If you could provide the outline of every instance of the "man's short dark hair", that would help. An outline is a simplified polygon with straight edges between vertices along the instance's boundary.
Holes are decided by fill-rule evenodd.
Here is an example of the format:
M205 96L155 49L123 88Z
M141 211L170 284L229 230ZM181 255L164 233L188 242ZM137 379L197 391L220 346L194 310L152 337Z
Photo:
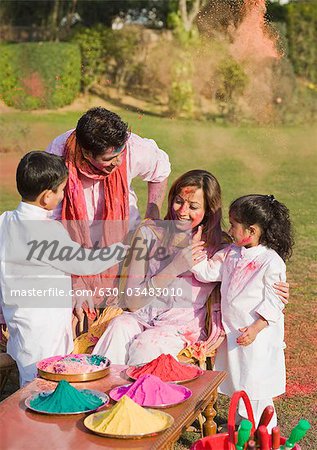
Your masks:
M89 110L79 119L76 129L76 137L80 146L94 157L104 154L106 150L112 147L118 148L124 145L129 137L128 125L116 114L102 107L97 107Z
M40 151L32 151L23 156L17 168L16 177L17 188L23 200L34 201L44 190L51 190L56 192L58 187L68 176L68 171L63 159L59 156Z

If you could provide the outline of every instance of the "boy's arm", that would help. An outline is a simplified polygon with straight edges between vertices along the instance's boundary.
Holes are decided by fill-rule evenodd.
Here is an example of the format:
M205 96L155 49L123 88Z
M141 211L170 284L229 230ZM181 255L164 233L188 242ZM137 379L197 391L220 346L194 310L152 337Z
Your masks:
M43 223L43 229L39 231L39 240L27 242L28 252L27 259L31 259L41 261L65 273L76 275L94 275L102 272L122 261L127 251L128 246L118 242L108 247L99 249L86 249L76 242L71 240L70 236L61 223L54 221Z
M175 279L179 275L186 272L192 268L195 263L202 261L205 257L206 252L204 248L204 241L196 240L193 239L193 243L187 247L182 249L175 255L170 263L161 271L151 278L152 285L156 288L163 288L169 286Z

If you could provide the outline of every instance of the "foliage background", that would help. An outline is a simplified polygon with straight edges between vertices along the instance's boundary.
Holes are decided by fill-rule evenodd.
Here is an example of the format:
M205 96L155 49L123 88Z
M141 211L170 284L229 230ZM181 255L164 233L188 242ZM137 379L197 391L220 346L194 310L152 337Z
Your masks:
M0 29L23 27L39 32L44 29L43 38L62 48L72 42L80 53L82 71L76 69L76 82L66 84L77 96L79 82L87 100L85 107L75 105L76 113L65 108L55 112L35 111L28 113L10 111L0 115L1 144L0 149L1 185L0 198L2 211L14 208L19 200L15 190L14 173L21 155L33 148L44 149L50 140L75 125L84 110L98 103L119 113L139 135L154 138L160 147L169 153L173 168L170 183L184 171L201 166L217 175L223 190L225 228L228 204L234 198L249 192L272 193L289 206L296 230L296 245L293 258L288 266L288 278L291 284L291 298L286 310L287 393L276 402L282 433L287 435L301 416L312 422L312 430L302 446L303 450L317 449L316 346L316 278L317 224L316 207L316 128L313 123L317 116L316 81L316 1L291 1L286 6L277 1L266 2L268 29L284 57L268 68L256 67L251 77L244 66L231 57L230 48L234 34L244 17L241 11L243 0L212 0L199 2L202 7L190 30L186 30L179 8L180 1L88 1L64 0L21 1L13 0L0 2ZM21 44L1 45L0 86L2 97L20 92L21 82L17 57L20 50L10 51ZM271 96L266 103L270 114L260 115L255 113L261 94L254 101L248 94L255 82L267 69L273 75L266 78ZM157 11L145 27L131 22L121 30L112 30L110 26L115 16L148 17L154 7ZM52 73L49 83L53 93L64 66L62 60L56 71L47 51L43 59L43 83L49 77L44 74L48 67ZM143 213L147 193L145 184L137 179L134 184ZM225 421L228 401L221 397L218 416ZM40 107L39 95L24 104L29 108ZM82 22L71 25L74 12L81 14ZM38 63L32 62L30 72L22 76L29 80ZM190 447L185 436L178 448ZM96 92L101 96L90 101L89 92ZM186 5L193 6L196 0L190 0ZM143 7L149 12L140 14ZM10 104L10 95L5 101Z
M13 27L46 30L41 39L70 41L79 46L81 55L81 90L85 93L98 90L106 98L112 97L115 90L118 99L128 94L160 104L163 115L199 118L219 122L304 123L316 121L317 115L317 1L291 1L287 4L276 1L267 1L265 33L275 41L282 57L273 64L268 61L264 66L255 64L251 72L246 69L246 63L237 60L231 50L235 35L246 14L243 0L192 0L185 2L187 8L184 13L184 0L89 1L85 0L52 0L32 1L13 0L0 3L0 28ZM34 54L21 52L22 58L33 60L36 66L43 67L46 92L50 91L49 99L19 92L25 90L17 69L18 48L12 53L10 66L7 54L8 50L3 51L2 63L6 70L0 72L3 99L7 104L29 109L60 106L69 103L77 93L78 62L69 64L74 74L64 67L66 60L57 49L49 58L47 48L43 44ZM56 77L60 77L60 92L54 92L54 80L49 79L48 61L51 57L58 63L57 70L50 68ZM265 83L270 85L271 96L263 95L262 90ZM256 102L249 93L253 91L260 90ZM123 29L110 28L117 21ZM197 5L198 14L191 16Z
M7 105L20 109L57 108L69 104L75 99L79 92L81 73L80 75L81 59L78 46L70 43L56 43L46 42L44 43L33 43L5 44L0 46L0 94Z

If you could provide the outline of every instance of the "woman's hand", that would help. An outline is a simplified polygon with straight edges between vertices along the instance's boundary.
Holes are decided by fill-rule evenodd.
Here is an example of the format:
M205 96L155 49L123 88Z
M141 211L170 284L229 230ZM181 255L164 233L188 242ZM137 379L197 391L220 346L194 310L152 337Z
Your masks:
M289 283L285 282L276 282L278 283L274 283L273 287L280 300L286 305L288 304L289 300Z

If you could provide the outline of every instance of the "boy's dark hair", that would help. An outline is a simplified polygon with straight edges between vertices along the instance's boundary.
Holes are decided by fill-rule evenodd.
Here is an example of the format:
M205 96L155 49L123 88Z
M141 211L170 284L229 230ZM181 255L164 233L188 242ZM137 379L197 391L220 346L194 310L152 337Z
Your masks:
M60 184L68 177L68 171L63 159L59 156L40 151L32 151L23 156L17 168L16 177L17 188L23 200L34 201L45 190L51 190L55 192Z
M275 250L280 256L284 260L290 257L292 253L292 247L294 244L292 227L289 215L289 210L285 205L276 200L273 195L265 195L253 194L241 197L231 203L229 210L229 214L238 222L248 227L255 224L259 225L262 231L260 239L260 243Z
M118 115L102 107L96 107L88 110L78 121L76 129L76 137L80 146L94 157L104 154L106 150L112 147L118 148L124 145L129 137L128 125L122 121Z

